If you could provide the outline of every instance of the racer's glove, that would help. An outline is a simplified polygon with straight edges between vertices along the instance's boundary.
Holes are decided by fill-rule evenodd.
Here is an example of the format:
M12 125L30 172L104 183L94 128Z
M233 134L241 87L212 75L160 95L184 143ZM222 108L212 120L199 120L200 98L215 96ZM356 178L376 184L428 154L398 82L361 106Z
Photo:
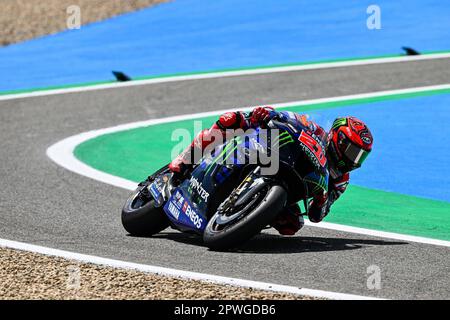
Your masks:
M273 108L269 106L264 106L266 107L258 107L254 108L251 114L250 121L251 125L254 127L263 125L267 123L270 119L271 114L274 110Z
M331 203L328 199L327 193L323 193L325 194L322 196L316 197L310 200L309 203L309 208L308 217L311 222L317 223L323 220L330 210Z

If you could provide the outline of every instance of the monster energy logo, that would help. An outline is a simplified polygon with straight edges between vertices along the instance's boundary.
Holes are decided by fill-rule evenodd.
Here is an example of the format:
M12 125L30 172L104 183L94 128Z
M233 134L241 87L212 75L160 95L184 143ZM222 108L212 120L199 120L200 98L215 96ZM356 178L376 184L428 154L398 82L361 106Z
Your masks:
M257 136L254 129L249 129L246 131L239 129L233 131L232 134L237 134L241 130L240 135L229 141L207 166L205 174L209 174L214 167L219 164L257 164L261 166L262 173L266 175L272 175L277 173L279 168L279 156L278 149L295 141L288 132L284 132L278 135L278 129L269 130L275 137L272 141L268 138L268 130L264 129L258 130ZM245 138L245 144L243 143Z
M335 129L336 128L347 124L347 119L345 118L339 118L337 119L333 122L332 129Z
M294 141L292 137L288 132L284 131L279 136L274 139L273 144L274 145L279 144L279 148L281 148L286 145L290 143L293 143Z
M239 136L237 136L228 143L225 146L222 151L209 165L206 172L207 175L212 168L221 158L224 163L231 156L238 147L237 145L242 142L242 138Z
M305 177L305 181L310 183L314 185L314 187L312 191L312 193L315 193L321 191L327 191L327 180L322 176L321 176L315 179L313 178L315 177L309 178L311 177Z

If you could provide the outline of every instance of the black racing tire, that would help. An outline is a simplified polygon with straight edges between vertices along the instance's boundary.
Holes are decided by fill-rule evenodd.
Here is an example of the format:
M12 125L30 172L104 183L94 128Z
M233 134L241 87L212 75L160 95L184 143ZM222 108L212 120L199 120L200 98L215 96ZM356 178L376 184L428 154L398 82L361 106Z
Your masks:
M162 207L155 207L154 199L151 199L142 205L136 205L137 199L142 188L143 187L138 187L128 199L123 207L121 216L122 224L125 229L130 235L139 236L151 236L165 229L170 225L167 217L164 212Z
M211 217L205 229L203 236L203 240L206 246L214 250L225 250L234 248L244 243L252 238L273 221L281 210L285 205L287 200L287 193L285 189L278 185L274 185L264 192L267 194L261 196L262 200L247 214L234 223L219 230L215 230L215 221L220 213L216 213Z

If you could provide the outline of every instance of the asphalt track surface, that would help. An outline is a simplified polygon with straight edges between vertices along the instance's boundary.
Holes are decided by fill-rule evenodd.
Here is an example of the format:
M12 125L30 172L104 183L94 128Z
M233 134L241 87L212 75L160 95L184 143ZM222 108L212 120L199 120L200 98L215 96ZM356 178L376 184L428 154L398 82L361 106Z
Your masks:
M385 239L318 228L306 227L295 237L281 237L270 231L256 237L237 252L213 252L202 246L199 238L168 229L153 238L140 238L127 236L120 223L120 208L130 192L77 175L58 166L46 157L46 149L59 140L82 132L146 119L266 103L274 103L450 83L450 59L434 60L291 72L167 83L4 101L0 101L0 174L1 178L0 205L0 238L24 242L108 258L211 274L331 291L387 298L427 299L432 298L450 298L450 249L445 247ZM367 267L375 265L381 268L381 290L367 289Z

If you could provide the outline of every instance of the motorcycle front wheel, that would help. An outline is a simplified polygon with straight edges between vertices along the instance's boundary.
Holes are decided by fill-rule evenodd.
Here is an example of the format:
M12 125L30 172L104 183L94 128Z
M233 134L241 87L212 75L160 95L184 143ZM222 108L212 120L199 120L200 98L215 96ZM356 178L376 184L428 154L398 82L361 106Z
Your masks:
M160 232L169 226L169 222L164 212L162 207L155 207L155 202L149 194L145 194L144 185L135 190L126 202L122 210L121 218L123 227L130 235L139 236L150 236Z
M287 198L287 194L284 188L278 185L269 185L259 191L246 203L238 208L234 208L232 212L222 213L217 211L209 221L204 231L203 238L205 245L214 250L224 250L233 248L247 241L258 233L265 227L272 222L286 203Z

